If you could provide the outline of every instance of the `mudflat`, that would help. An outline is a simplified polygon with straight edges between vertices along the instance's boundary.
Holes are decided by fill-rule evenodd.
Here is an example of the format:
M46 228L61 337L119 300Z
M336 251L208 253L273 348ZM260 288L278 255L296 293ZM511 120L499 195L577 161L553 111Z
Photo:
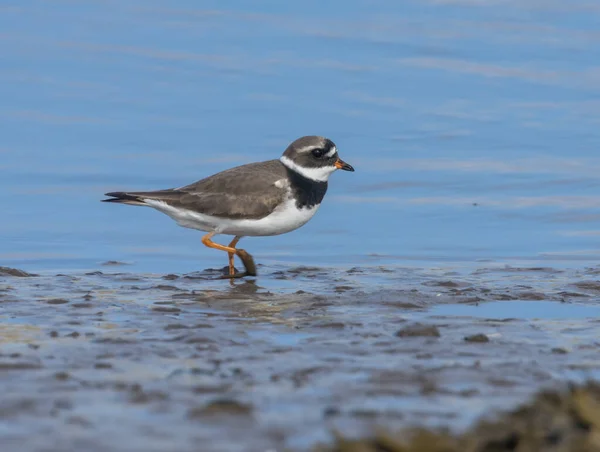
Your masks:
M309 451L320 445L333 450L406 450L402 449L347 449L347 440L380 438L375 432L397 432L406 429L447 429L447 440L457 441L482 419L497 420L500 413L514 409L542 389L564 391L568 382L581 383L598 375L597 342L600 285L596 268L571 270L546 267L483 266L475 269L424 269L392 266L279 268L259 266L260 279L220 281L221 269L185 274L152 274L131 272L114 260L95 272L62 274L47 272L36 275L12 268L0 268L0 381L4 389L1 401L0 447L28 451L71 450L153 451L157 450L202 451Z

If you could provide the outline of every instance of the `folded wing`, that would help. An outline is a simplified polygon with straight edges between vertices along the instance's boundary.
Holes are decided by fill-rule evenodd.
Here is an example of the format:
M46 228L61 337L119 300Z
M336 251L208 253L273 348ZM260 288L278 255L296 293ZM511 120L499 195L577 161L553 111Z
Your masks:
M218 217L238 219L242 218L259 219L271 214L288 194L285 184L278 183L285 175L285 169L278 160L241 166L227 170L181 188L153 191L131 192L116 192L106 193L110 198L102 201L132 205L147 206L146 200L161 201L174 207L199 212L203 214Z

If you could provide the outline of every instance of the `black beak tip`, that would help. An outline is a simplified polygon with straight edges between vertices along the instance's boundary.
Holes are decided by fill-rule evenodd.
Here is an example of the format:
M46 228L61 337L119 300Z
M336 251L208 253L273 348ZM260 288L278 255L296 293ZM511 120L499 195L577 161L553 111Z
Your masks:
M346 163L345 163L342 168L343 170L351 172L354 172L355 170L352 166Z

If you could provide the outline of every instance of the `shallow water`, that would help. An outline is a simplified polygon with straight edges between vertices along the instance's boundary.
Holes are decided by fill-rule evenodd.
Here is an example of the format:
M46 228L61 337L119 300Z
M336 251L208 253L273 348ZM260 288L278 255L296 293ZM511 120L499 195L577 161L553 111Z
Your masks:
M302 6L273 2L215 2L130 0L125 2L29 1L4 3L0 11L2 70L0 74L2 129L0 147L1 261L6 265L32 269L95 269L100 262L114 259L134 264L136 271L187 272L220 265L224 257L200 245L198 233L177 227L170 219L152 210L97 203L106 190L151 189L180 186L236 164L277 157L292 139L305 134L326 134L337 143L343 157L357 168L356 174L335 174L323 208L307 226L286 236L243 240L242 245L264 264L424 263L484 259L513 263L520 261L596 262L598 255L598 101L598 8L586 0L573 0L566 9L561 2L392 1L303 2Z
M574 271L528 268L481 268L477 270L358 267L348 270L329 267L261 268L261 279L235 282L233 286L214 279L218 271L177 274L132 273L111 267L100 272L60 274L46 273L30 277L0 276L1 330L0 379L5 394L0 403L1 422L0 445L25 450L182 450L230 451L245 450L308 450L318 442L329 442L333 429L352 437L369 433L375 425L395 429L414 425L447 426L458 432L480 417L491 417L498 410L511 408L539 389L600 376L597 348L599 283L596 269Z
M516 1L436 0L316 2L206 2L145 0L72 2L27 0L0 4L0 206L0 266L16 267L40 276L18 277L0 273L0 445L25 451L74 450L172 450L240 451L240 440L251 451L306 450L336 429L357 436L374 426L447 425L455 429L521 401L539 387L598 376L598 198L598 73L600 8L588 1ZM215 279L226 260L222 253L202 247L199 233L177 227L169 218L149 209L99 204L104 192L125 189L154 189L180 186L236 164L276 158L293 138L310 133L331 137L357 172L334 174L322 209L308 225L286 236L242 240L259 265L259 278L233 283Z
M571 320L596 319L600 317L600 306L580 303L559 303L548 301L511 301L510 303L504 302L493 302L474 305L443 305L435 306L431 311L432 314L441 315L447 315L494 319L503 319L512 314L520 319L561 320L559 321Z

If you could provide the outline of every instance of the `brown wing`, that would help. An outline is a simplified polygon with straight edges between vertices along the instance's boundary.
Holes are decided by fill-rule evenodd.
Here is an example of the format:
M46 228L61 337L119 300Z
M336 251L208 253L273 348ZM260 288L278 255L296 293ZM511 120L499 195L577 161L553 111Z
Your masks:
M160 200L173 206L188 209L212 216L228 218L243 218L260 219L270 214L287 196L287 190L286 186L278 187L274 183L286 176L285 167L277 160L239 166L222 172L181 188L146 192L115 192L105 194L113 198L104 201L138 205L144 205L144 199Z

